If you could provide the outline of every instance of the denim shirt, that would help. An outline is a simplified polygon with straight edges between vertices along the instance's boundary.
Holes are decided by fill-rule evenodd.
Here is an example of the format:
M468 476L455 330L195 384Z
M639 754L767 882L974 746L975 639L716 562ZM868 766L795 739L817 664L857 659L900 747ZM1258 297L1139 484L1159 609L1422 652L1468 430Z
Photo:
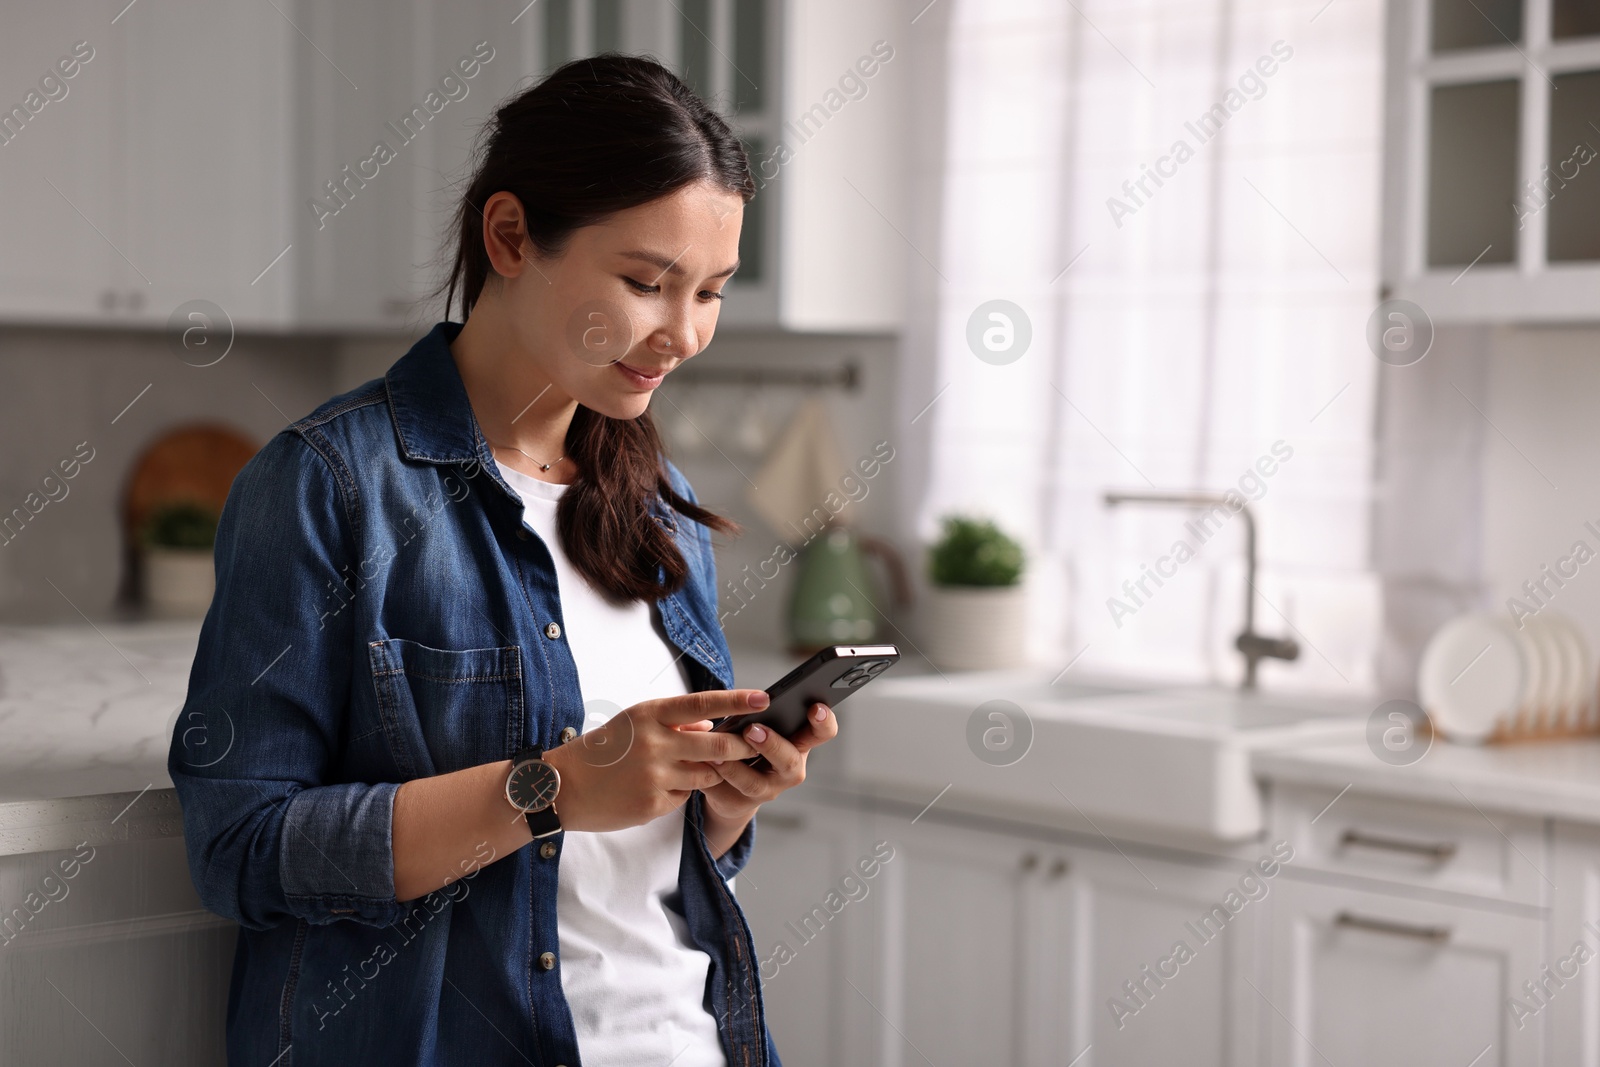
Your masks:
M508 758L526 744L558 746L564 728L582 730L584 701L567 639L551 556L494 465L449 348L461 325L441 322L379 378L331 400L276 435L235 477L214 544L216 585L169 753L168 769L181 801L190 874L205 907L240 924L227 1016L228 1061L240 1067L579 1065L575 1028L561 989L556 888L563 838L495 858L485 842L448 887L409 902L395 900L390 817L399 783ZM713 861L703 829L703 795L695 792L687 804L676 908L711 963L705 996L731 1067L778 1064L766 1030L754 940L727 882L747 861L754 823L725 856ZM710 531L656 500L650 517L672 532L690 567L685 588L655 601L667 637L681 651L693 691L732 687L730 654L719 623ZM682 474L667 463L671 485L693 500Z

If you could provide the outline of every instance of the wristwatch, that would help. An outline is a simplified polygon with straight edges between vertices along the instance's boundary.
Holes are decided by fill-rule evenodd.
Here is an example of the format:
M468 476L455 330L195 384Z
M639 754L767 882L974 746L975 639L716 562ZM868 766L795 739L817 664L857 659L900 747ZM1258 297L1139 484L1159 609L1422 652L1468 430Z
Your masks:
M560 775L554 766L544 760L542 747L535 746L521 749L512 758L513 765L506 780L506 794L510 805L524 813L533 837L537 839L555 835L563 829L553 803L560 790Z

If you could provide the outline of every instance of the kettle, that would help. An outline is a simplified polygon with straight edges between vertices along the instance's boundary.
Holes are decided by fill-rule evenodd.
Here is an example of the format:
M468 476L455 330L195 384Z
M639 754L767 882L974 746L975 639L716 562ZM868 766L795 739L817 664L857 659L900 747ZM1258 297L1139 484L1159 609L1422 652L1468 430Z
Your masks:
M910 586L902 557L887 541L855 534L845 525L832 523L807 541L797 553L798 571L789 603L787 624L790 652L807 655L832 644L876 641L881 635L880 619L887 616L875 601L874 584L866 561L869 556L879 558L888 574L895 605L904 607L910 603Z

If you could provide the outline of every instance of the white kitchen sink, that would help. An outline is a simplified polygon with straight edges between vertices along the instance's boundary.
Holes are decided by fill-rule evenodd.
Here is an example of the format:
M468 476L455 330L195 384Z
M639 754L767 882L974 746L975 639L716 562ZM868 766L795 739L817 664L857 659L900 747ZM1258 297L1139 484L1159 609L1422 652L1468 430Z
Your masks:
M882 679L853 697L841 712L844 771L855 782L910 800L940 796L939 804L978 810L1022 809L1075 825L1138 827L1227 841L1252 837L1263 828L1262 796L1251 772L1251 754L1257 749L1363 737L1370 705L1346 701L1243 693L1213 688L1135 690L1112 683L1077 680L1051 685L1048 673L1001 671Z

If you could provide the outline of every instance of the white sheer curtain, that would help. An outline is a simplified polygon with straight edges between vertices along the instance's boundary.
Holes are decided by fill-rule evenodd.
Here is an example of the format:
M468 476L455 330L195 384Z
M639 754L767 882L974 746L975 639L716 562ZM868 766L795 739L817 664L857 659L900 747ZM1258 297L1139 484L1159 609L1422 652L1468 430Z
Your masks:
M1299 662L1263 666L1264 684L1355 691L1371 688L1382 610L1369 550L1377 361L1365 345L1365 324L1377 301L1383 21L1381 0L1337 0L1332 4L1228 0L1130 4L1123 0L949 0L926 13L916 42L930 58L916 66L927 108L913 133L924 198L910 204L913 280L904 350L902 432L916 447L908 536L927 541L948 512L989 513L1028 545L1038 659L1187 679L1235 681L1241 667L1231 644L1242 623L1244 521L1234 517L1206 541L1185 528L1193 513L1144 505L1104 506L1105 490L1238 489L1242 478L1261 527L1256 629L1301 641ZM1031 346L1017 361L999 366L976 358L966 339L969 315L993 298L1015 302L1032 322ZM1180 539L1198 551L1187 563L1170 556ZM1158 586L1146 567L1168 573Z

